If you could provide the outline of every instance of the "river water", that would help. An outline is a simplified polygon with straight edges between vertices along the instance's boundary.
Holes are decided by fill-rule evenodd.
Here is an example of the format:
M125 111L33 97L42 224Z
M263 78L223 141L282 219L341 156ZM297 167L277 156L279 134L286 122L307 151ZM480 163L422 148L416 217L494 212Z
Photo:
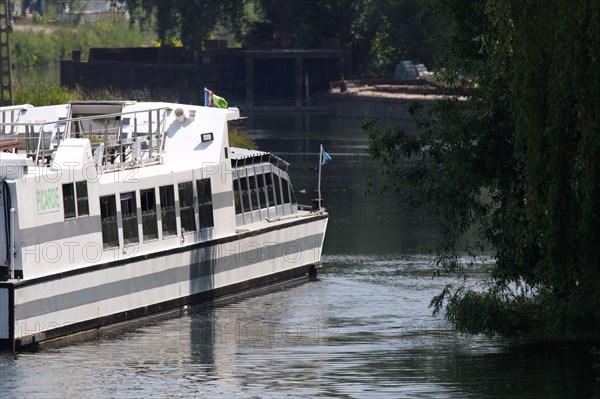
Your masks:
M280 287L260 295L237 299L217 306L199 306L186 316L140 324L91 341L33 353L0 356L0 398L215 398L310 398L314 397L359 398L585 398L600 397L596 360L590 351L592 345L528 345L481 337L467 337L454 332L442 316L433 317L428 302L447 284L457 280L444 275L435 278L433 251L438 236L435 227L421 216L403 216L393 193L364 192L370 182L378 183L376 165L365 156L366 140L360 129L360 120L335 119L325 115L253 115L245 122L262 149L270 149L291 163L290 171L299 202L308 204L316 195L318 147L321 142L333 160L323 167L322 191L330 217L319 281ZM487 278L490 261L482 258L467 273L472 281Z

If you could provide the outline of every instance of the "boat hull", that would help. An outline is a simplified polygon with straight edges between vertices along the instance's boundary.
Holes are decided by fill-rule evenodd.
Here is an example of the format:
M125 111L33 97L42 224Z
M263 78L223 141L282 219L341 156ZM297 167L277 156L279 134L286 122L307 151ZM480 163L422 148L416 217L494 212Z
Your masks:
M328 215L324 213L308 216L221 238L154 253L140 255L35 279L0 283L0 348L4 350L16 350L34 346L42 342L121 322L170 310L294 278L315 270L320 264L321 253Z

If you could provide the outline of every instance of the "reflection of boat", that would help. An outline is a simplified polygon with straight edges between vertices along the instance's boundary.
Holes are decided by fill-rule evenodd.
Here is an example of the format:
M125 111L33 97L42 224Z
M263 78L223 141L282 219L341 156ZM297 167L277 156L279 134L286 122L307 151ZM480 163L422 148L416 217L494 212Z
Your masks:
M107 102L73 102L65 105L45 107L20 106L0 108L2 139L19 139L26 153L0 152L0 222L2 226L0 301L0 345L10 350L101 326L182 306L187 304L317 272L328 216L323 209L307 209L297 205L287 172L287 163L272 154L229 147L226 122L239 118L239 111L165 103Z

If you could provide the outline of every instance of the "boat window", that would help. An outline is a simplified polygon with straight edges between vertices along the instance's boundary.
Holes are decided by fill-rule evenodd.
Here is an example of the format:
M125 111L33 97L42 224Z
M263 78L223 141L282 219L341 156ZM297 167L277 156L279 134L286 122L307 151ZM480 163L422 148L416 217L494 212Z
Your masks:
M260 208L267 208L268 206L267 198L266 193L266 188L264 174L262 173L257 173L256 176L257 182L257 186L258 194L259 198ZM258 172L257 167L256 166L254 170Z
M250 207L250 203L248 189L247 179L246 177L242 177L239 179L240 183L240 190L242 202L242 208L243 212L247 212L251 210Z
M119 243L117 222L115 194L108 196L104 196L100 197L100 203L101 219L102 231L103 247L106 248L117 247Z
M78 216L89 215L88 194L87 181L75 182L77 201L77 212Z
M161 217L162 225L162 229L163 237L173 236L177 234L176 222L175 203L174 192L174 188L171 184L170 186L163 186L159 188L160 194Z
M234 191L234 199L236 214L238 214L242 213L241 200L240 188L239 179L234 179L233 183Z
M71 132L74 137L92 137L97 139L106 137L110 140L118 139L118 134L120 130L120 117L105 118L99 117L97 119L79 120L73 121L71 124ZM73 113L72 118L78 118L94 116L103 114L89 113Z
M281 186L280 182L280 178L278 175L274 174L273 173L274 186L277 204L281 205L282 203L281 191L280 186Z
M198 180L197 183L198 210L199 212L199 221L200 229L212 227L214 226L211 182L208 178L206 179Z
M273 173L267 173L263 176L265 176L265 182L266 186L265 189L267 192L268 200L268 204L270 207L276 205L275 201L273 183Z
M253 175L248 177L249 179L249 190L251 205L252 211L257 210L261 207L258 203L257 188L256 177L257 176Z
M181 223L181 228L186 232L196 231L195 222L195 218L193 202L193 186L191 180L190 182L186 182L178 184L179 196L180 213Z
M87 190L87 182L84 181L80 182L62 184L64 217L67 219L75 218L81 216L89 215L88 197Z
M292 205L293 204L297 204L297 200L295 194L292 183L290 180L289 183L288 183L290 195Z
M67 184L63 184L62 187L63 202L64 216L65 219L74 218L76 217L76 212L75 197L74 186L71 182Z
M135 192L129 192L120 194L121 208L121 212L123 228L123 232L124 244L135 243L139 242L138 230L137 211Z
M290 203L289 183L285 178L281 178L282 189L283 193L283 197L284 203Z
M157 216L155 190L153 189L149 189L145 190L140 190L140 196L142 216L142 232L144 241L150 240L159 238L158 237Z

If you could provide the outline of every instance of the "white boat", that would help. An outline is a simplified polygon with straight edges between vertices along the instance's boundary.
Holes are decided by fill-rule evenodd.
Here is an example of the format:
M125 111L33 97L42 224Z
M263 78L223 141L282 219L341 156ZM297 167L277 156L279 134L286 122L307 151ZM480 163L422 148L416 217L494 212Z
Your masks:
M318 201L313 208L297 205L285 161L269 153L229 147L227 122L239 119L239 110L176 104L124 101L120 102L73 102L58 106L34 107L27 105L0 108L2 143L19 141L18 151L0 143L0 217L0 347L5 350L17 350L115 323L184 307L190 304L316 273L320 262L328 215Z

